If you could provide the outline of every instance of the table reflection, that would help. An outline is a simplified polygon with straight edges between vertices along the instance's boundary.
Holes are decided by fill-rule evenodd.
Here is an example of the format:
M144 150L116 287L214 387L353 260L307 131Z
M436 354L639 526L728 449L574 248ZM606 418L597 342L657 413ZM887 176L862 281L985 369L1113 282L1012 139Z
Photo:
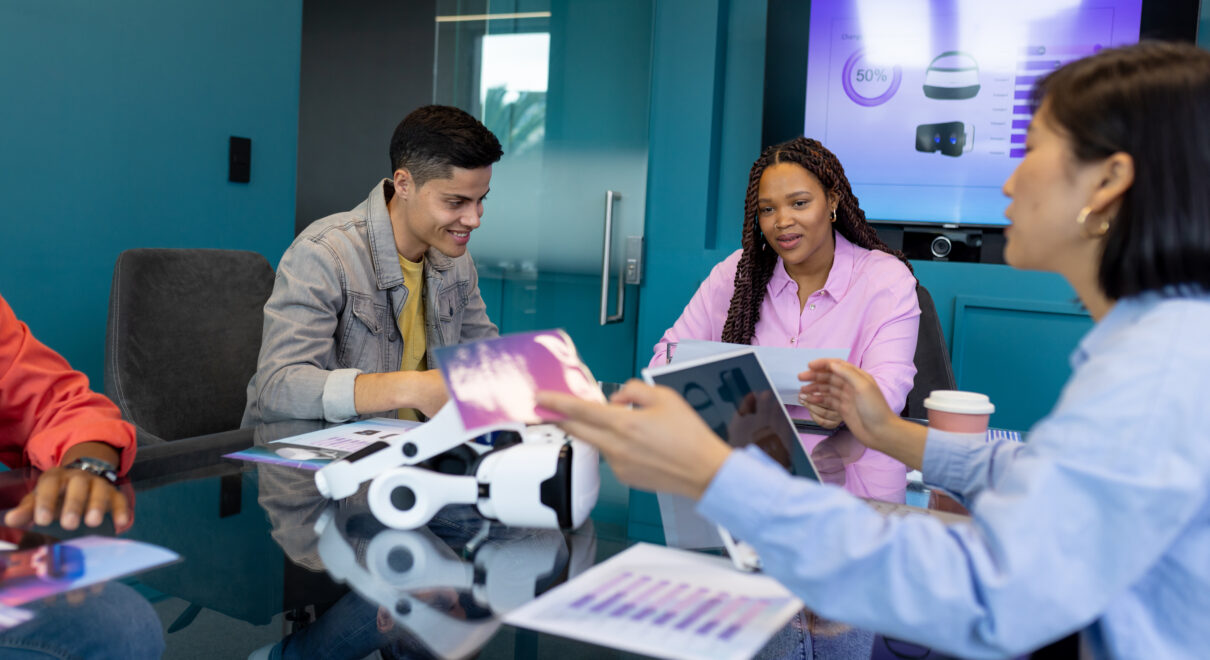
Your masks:
M483 518L470 506L446 506L428 526L414 530L395 530L380 523L368 509L365 485L352 496L338 501L327 500L315 487L313 471L259 463L259 501L272 525L271 534L293 564L308 571L321 572L350 590L329 606L317 607L315 620L302 626L268 649L265 658L360 658L377 649L392 657L466 658L477 653L502 626L501 616L584 571L596 560L596 536L591 520L572 534L553 530L506 527ZM319 422L293 421L261 425L255 432L256 443L261 444L330 426Z

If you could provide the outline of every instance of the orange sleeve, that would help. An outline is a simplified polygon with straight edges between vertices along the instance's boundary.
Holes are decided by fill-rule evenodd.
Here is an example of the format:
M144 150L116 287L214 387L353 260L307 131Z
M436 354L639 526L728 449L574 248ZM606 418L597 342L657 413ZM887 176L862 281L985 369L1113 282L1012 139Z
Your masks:
M135 432L133 426L122 420L118 408L104 396L89 389L87 376L71 368L64 358L34 338L26 325L18 320L5 300L0 296L0 460L11 467L30 465L44 470L58 465L65 452L74 445L90 441L99 441L111 445L121 453L119 472L125 474L133 463L135 455Z

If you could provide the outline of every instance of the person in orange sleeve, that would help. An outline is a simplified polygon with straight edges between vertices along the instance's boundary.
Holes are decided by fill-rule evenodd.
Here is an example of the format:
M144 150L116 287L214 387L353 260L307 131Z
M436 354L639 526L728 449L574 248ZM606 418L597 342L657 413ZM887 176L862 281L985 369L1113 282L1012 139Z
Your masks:
M101 524L107 512L111 513L116 530L128 527L132 517L128 499L114 486L118 477L125 474L133 464L136 448L134 427L121 419L118 408L104 396L89 389L87 376L72 369L63 357L34 338L26 324L18 320L8 303L0 296L0 461L11 468L32 466L42 471L33 490L3 517L5 525L51 524L57 516L63 529L75 530L82 520L90 528Z

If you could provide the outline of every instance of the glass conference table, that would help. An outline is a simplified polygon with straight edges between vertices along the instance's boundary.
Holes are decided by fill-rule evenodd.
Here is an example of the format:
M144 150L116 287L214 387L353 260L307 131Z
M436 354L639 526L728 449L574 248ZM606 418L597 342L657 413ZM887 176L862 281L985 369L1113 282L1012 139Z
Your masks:
M660 534L632 518L631 493L602 462L600 497L589 522L573 532L509 528L487 523L469 508L448 507L426 528L405 532L384 527L369 513L364 486L358 494L334 504L316 492L312 471L222 458L229 447L198 447L174 456L171 469L135 470L133 481L135 521L121 536L166 547L181 555L183 561L119 580L151 602L164 634L167 658L228 658L269 657L268 649L279 642L292 658L623 658L633 654L508 626L499 616L640 541L661 541ZM29 470L0 474L0 506L11 507L35 477ZM285 422L255 429L258 444L322 427L314 422ZM942 657L919 647L877 638L873 657ZM815 635L860 634L849 627L807 616ZM99 530L67 532L55 526L33 530L57 538L114 533L108 520Z

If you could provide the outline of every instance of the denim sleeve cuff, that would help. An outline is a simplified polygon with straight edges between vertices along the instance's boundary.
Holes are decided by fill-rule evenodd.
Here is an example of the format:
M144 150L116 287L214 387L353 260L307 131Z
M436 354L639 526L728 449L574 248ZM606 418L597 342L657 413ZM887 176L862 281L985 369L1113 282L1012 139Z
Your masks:
M970 469L969 460L972 454L972 450L985 444L981 435L973 440L971 434L962 434L943 431L933 428L928 429L922 468L923 481L927 484L937 486L953 492L961 492L968 479Z
M776 511L775 500L784 490L787 481L793 478L779 465L753 445L741 450L734 450L718 471L697 505L697 513L724 527L734 535L743 538L755 537L754 532L763 526L763 518L767 513Z
M334 370L329 373L325 381L322 394L322 404L324 419L330 422L343 422L357 415L355 404L354 387L355 378L361 373L358 369L347 368Z

